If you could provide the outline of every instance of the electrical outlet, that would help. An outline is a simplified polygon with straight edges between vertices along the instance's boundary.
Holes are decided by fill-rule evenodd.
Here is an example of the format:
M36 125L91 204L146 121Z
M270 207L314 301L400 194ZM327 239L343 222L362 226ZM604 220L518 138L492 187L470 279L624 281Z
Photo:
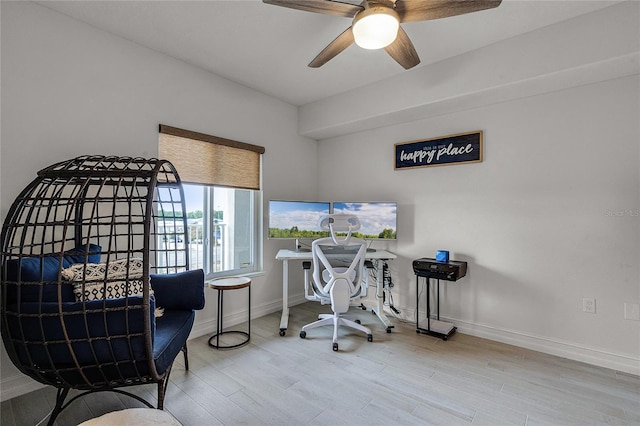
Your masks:
M640 304L634 303L629 303L625 302L624 305L624 319L631 320L640 321Z
M596 313L596 307L595 303L596 303L594 298L583 298L583 312L590 313Z

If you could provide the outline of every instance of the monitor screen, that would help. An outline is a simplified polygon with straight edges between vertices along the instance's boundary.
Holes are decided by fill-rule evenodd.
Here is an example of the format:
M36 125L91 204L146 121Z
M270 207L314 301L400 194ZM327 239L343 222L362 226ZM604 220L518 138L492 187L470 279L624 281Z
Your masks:
M357 215L361 223L361 228L353 234L355 237L365 239L379 239L394 240L397 238L396 233L397 203L393 202L333 202L333 214L353 214Z
M330 202L314 202L269 200L268 238L287 238L292 239L305 238L309 238L313 239L325 237L329 235L328 231L322 230L319 225L319 220L321 216L330 214Z

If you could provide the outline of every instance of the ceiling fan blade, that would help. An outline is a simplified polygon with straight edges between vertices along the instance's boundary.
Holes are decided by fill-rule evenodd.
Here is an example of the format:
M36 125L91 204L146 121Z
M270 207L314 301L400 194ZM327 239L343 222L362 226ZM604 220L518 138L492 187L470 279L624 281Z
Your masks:
M502 0L398 0L396 3L396 11L400 17L400 22L410 22L430 20L465 14L497 7L500 5Z
M385 51L397 62L406 69L409 69L419 64L420 60L413 44L404 30L400 27L395 41L385 48Z
M340 16L352 18L359 11L363 9L363 6L328 0L263 0L264 3L279 6L306 11L311 12Z
M308 66L313 68L317 68L323 65L354 43L354 38L352 28L349 27L326 47L310 62Z

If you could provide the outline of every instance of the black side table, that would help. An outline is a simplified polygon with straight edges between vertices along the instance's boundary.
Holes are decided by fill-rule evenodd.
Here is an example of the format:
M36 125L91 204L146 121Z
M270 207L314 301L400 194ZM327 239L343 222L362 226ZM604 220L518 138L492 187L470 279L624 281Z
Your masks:
M248 343L250 339L251 302L251 280L246 277L224 277L212 281L207 285L211 288L217 290L218 294L217 326L216 333L209 339L208 344L217 349L230 349L239 347ZM234 330L223 331L223 297L224 291L241 289L248 288L248 311L247 332ZM237 334L245 337L240 343L233 345L220 345L220 336L224 334ZM215 344L212 343L215 338Z

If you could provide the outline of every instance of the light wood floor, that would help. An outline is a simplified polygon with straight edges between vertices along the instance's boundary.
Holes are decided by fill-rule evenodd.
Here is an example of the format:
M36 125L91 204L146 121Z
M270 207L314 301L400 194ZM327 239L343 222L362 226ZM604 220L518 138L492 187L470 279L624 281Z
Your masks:
M299 337L300 326L314 320L319 311L328 311L314 302L292 307L287 336L279 337L279 312L251 321L251 343L237 350L217 351L207 345L208 335L189 342L190 371L185 372L180 354L174 364L164 408L185 425L425 425L430 424L453 425L477 424L492 425L640 425L640 381L639 377L457 333L447 341L416 333L414 325L395 321L396 328L389 335L372 313L360 311L361 321L373 329L374 341L370 343L360 334L341 331L340 352L331 351L331 328L311 330L305 340ZM55 390L47 388L2 403L0 423L4 426L37 424L50 410L55 400ZM87 396L75 402L58 417L57 425L73 425L108 412L142 405L131 398L104 392ZM133 387L135 393L155 402L155 385ZM232 328L241 329L244 324Z

